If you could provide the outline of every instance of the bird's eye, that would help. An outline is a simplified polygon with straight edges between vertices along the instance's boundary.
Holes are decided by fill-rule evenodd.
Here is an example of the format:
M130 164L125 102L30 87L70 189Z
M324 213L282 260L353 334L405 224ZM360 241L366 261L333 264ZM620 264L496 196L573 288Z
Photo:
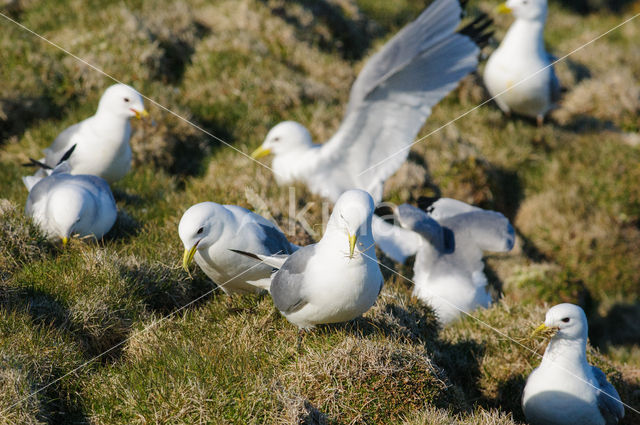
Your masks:
M124 100L127 104L130 100L129 98L124 98Z
M275 142L278 142L280 139L280 137L276 137L272 140Z
M560 320L563 321L561 322L568 323L570 320L570 318L566 317Z
M202 227L197 230L197 234L202 234L204 230L204 228Z

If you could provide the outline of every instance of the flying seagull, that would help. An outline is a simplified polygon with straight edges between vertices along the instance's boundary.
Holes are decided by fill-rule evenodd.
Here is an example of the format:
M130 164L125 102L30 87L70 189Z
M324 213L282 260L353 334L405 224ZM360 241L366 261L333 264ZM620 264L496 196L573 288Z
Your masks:
M357 188L368 191L376 202L381 201L383 184L406 160L411 144L436 104L457 86L458 82L477 67L480 48L491 34L485 32L491 21L483 15L458 32L463 10L458 0L436 0L414 21L406 26L369 59L353 84L344 118L337 132L325 144L314 144L307 129L298 122L288 121L278 124L269 131L263 143L252 155L255 159L270 154L274 155L272 166L278 184L285 185L298 181L305 183L312 192L326 197L335 202L345 190Z

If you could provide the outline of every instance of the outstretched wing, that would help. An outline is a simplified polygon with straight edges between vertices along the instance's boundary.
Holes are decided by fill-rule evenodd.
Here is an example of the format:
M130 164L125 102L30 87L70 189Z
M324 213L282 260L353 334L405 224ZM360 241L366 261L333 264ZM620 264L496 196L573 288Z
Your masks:
M606 425L616 425L624 416L624 407L620 400L619 395L614 386L608 381L606 375L598 368L592 365L592 372L597 381L599 389L602 391L597 393L597 401L600 412L605 420Z
M456 33L455 29L460 22L460 6L456 0L437 0L414 22L401 31L377 54L367 64L354 85L345 119L336 133L321 149L322 160L328 164L326 178L344 190L359 188L369 191L377 202L381 200L383 182L395 172L406 159L411 145L426 119L431 113L431 108L456 87L459 81L477 67L479 49L469 37Z
M456 234L467 233L482 251L507 252L513 248L515 241L515 231L507 218L500 213L492 211L480 210L462 213L454 216L439 220L440 224L449 228Z
M420 198L418 201L418 206L423 209L434 219L439 221L449 217L473 211L483 211L482 209L452 198L441 198L427 205L424 200L429 198Z
M416 58L431 47L436 45L453 34L460 23L462 9L457 0L438 0L433 3L414 21L407 25L385 44L382 49L372 56L367 62L359 74L351 89L350 97L345 116L356 110L373 91L384 81L408 65Z

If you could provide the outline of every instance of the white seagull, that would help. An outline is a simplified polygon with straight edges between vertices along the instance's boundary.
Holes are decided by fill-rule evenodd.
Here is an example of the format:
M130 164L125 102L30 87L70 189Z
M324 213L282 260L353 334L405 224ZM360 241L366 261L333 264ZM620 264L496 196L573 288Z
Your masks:
M277 226L263 217L239 206L218 204L213 202L202 202L191 207L185 212L180 221L178 231L184 246L183 265L186 271L194 259L207 276L215 282L228 295L239 293L254 293L264 289L268 290L273 267L266 264L256 264L255 260L231 251L235 249L269 256L281 254L290 254L296 250L297 246L291 244Z
M407 204L402 204L394 209L395 219L406 232L402 244L413 251L405 254L416 254L413 280L415 284L413 294L422 301L432 306L442 323L447 324L458 318L462 311L469 313L479 307L487 308L491 303L491 297L486 288L487 279L483 271L484 265L482 259L483 251L504 252L509 251L514 247L515 235L514 230L508 219L498 212L484 210L454 199L442 198L434 203L425 211ZM399 258L403 263L405 258ZM380 246L384 250L386 246Z
M318 243L302 247L291 255L270 257L255 255L257 259L266 262L279 269L273 276L270 291L275 305L286 318L302 330L312 328L316 325L349 321L365 313L375 302L382 288L383 280L376 257L373 237L371 233L371 223L374 206L372 198L367 192L355 189L347 191L339 198L329 219L325 233Z
M68 163L63 162L51 172L51 174L38 180L34 179L30 180L31 186L27 184L29 192L25 208L26 214L31 217L49 237L60 237L65 246L71 236L83 237L90 236L100 239L111 229L117 219L117 208L111 191L106 181L96 176L90 175L70 175Z
M544 117L560 98L561 88L551 63L555 60L544 48L543 32L547 13L547 0L509 0L497 9L506 13L512 12L516 19L509 29L502 43L488 59L484 72L484 82L490 94L503 112L508 115L512 112L536 119L540 126L543 122Z
M456 87L461 79L477 68L480 49L474 40L481 44L490 36L484 32L490 23L484 15L465 28L456 32L461 20L462 8L457 0L436 0L414 21L406 26L369 59L352 86L349 101L344 118L337 132L325 144L314 144L307 129L297 122L287 121L278 124L269 131L262 145L252 155L255 159L270 154L274 155L272 166L278 184L285 185L298 181L305 183L312 192L326 197L335 202L344 191L356 188L368 191L376 202L381 201L383 184L406 160L411 144L431 112L431 108Z
M531 373L524 389L522 401L523 410L528 422L533 425L616 425L624 416L624 407L616 390L599 368L588 364L586 356L587 334L588 328L586 316L580 307L572 304L565 303L554 306L547 312L544 323L538 327L534 333L549 329L558 330L547 346L540 366Z
M112 183L124 177L131 168L132 151L129 143L131 131L129 118L134 117L140 118L148 116L141 95L130 86L122 84L115 84L106 89L99 102L96 114L80 122L69 127L59 134L49 148L44 149L45 157L40 161L52 168L56 166L66 154L71 153L66 160L70 167L70 174L89 174L98 176ZM39 177L47 174L46 170L40 169L35 175Z

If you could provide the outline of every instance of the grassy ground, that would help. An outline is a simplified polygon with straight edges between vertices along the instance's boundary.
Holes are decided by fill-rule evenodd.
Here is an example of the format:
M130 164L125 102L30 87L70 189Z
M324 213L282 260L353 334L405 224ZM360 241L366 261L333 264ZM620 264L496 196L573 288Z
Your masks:
M314 237L290 222L289 189L277 186L270 172L159 108L148 105L154 122L134 122L134 171L113 187L120 211L116 226L101 243L72 242L65 250L47 241L22 213L27 194L19 178L29 172L18 165L48 145L63 128L93 113L101 94L111 81L6 21L0 20L0 271L0 424L298 423L514 424L523 422L519 399L526 377L540 358L472 318L440 330L431 311L410 297L411 283L389 273L381 298L370 313L350 324L322 327L305 338L302 354L296 351L297 330L278 314L268 296L226 299L204 275L197 270L192 279L177 266L182 250L176 226L184 210L193 203L209 200L268 210L293 240L308 244ZM487 257L489 280L504 293L501 301L476 315L484 322L541 353L543 344L526 339L533 325L542 320L547 306L566 300L585 307L590 323L589 359L604 369L628 404L640 408L640 158L640 84L639 25L635 21L573 55L557 69L568 91L562 106L541 129L522 119L506 120L493 105L485 106L416 145L409 161L388 184L386 198L400 202L435 193L503 211L517 227L518 239L514 253ZM349 87L367 57L390 36L419 13L429 1L335 0L248 0L171 2L166 0L41 2L19 0L3 2L3 12L198 124L244 153L258 146L270 126L285 118L307 124L317 141L328 138L340 122ZM627 18L640 4L623 0L589 15L577 14L600 4L595 0L577 6L570 2L552 3L545 39L557 56L569 52ZM436 108L422 131L425 135L487 98L476 76L471 76ZM323 202L297 185L295 195L298 207L314 201L304 217L309 223L320 223ZM501 39L512 18L496 16L496 36ZM385 264L410 277L412 269L384 260ZM471 7L490 12L496 3L479 1ZM64 375L62 379L27 400L23 397ZM640 417L628 411L624 424L640 423ZM86 361L116 345L99 360L78 369Z

